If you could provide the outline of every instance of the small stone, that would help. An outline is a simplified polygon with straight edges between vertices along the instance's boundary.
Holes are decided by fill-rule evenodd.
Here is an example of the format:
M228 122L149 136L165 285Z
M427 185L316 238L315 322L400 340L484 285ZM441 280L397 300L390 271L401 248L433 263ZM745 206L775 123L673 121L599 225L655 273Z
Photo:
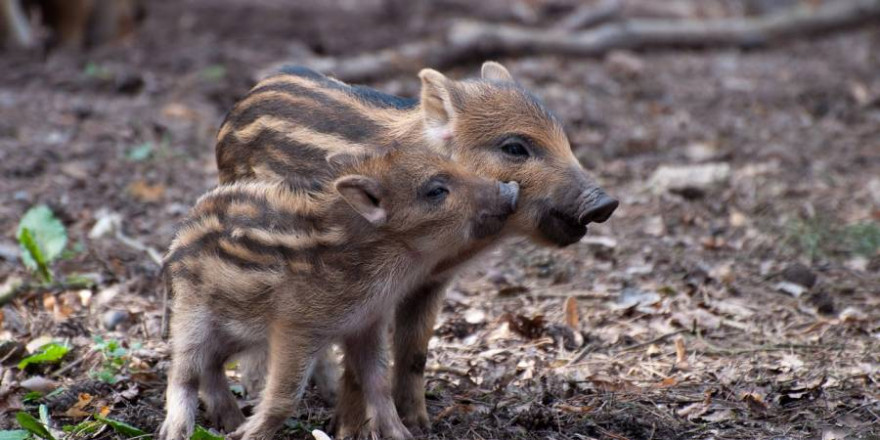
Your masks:
M590 246L599 248L612 249L616 248L618 243L616 239L610 237L600 236L585 236L580 242Z
M465 312L464 316L464 320L469 324L480 324L486 321L486 315L483 311L476 309L470 309Z
M799 285L809 289L816 285L817 279L816 274L803 264L799 263L794 263L789 265L782 271L781 276L785 281Z
M784 293L791 295L796 298L797 298L804 294L808 289L803 286L790 282L784 281L777 284L776 289Z
M609 53L605 60L605 64L609 71L616 75L626 77L634 78L640 76L645 70L645 62L633 52L620 50L616 50Z
M712 143L702 142L695 142L685 146L685 154L692 162L705 162L714 159L718 156L718 150L716 145Z
M128 312L120 310L111 310L104 313L102 319L104 326L107 330L113 331L121 324L128 320L129 316Z
M649 188L655 193L670 192L688 198L700 197L710 190L727 182L731 174L731 169L728 163L707 163L706 164L685 166L660 166L653 174L648 183Z
M58 387L58 383L50 379L45 378L41 376L33 376L21 382L20 385L21 387L31 391L36 391L44 393L48 393L54 390Z
M507 276L503 271L496 269L492 269L487 272L486 278L492 283L497 286L505 286L511 284Z

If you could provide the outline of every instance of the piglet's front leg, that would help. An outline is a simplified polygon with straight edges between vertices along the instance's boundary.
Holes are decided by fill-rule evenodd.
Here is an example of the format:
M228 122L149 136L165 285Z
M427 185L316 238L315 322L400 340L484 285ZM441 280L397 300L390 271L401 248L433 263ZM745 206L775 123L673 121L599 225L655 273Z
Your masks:
M369 430L369 437L375 438L382 437L398 440L404 440L413 438L412 434L403 424L397 412L391 393L391 389L388 379L388 372L386 355L387 351L385 337L386 322L380 320L358 334L344 339L344 351L347 358L345 364L347 368L355 368L354 372L363 391L363 395L366 405L366 418L370 421L365 428Z

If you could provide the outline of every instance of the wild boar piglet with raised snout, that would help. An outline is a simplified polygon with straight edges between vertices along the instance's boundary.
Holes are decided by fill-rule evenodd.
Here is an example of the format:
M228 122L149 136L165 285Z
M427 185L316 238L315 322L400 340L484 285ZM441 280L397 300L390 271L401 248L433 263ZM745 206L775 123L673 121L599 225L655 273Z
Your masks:
M255 182L224 185L202 197L180 229L165 259L166 281L173 295L171 326L172 361L167 392L167 415L159 433L162 440L187 440L192 432L200 393L210 422L239 439L268 439L292 413L317 354L333 343L340 343L364 391L369 434L401 439L412 437L397 414L386 372L385 341L387 326L399 301L439 263L499 234L516 205L519 185L477 177L443 156L427 151L396 151L364 159L349 156L335 157L328 166L337 167L340 177L320 193L296 190L281 182ZM223 365L234 355L268 344L269 360L267 384L253 415L245 421L226 382Z

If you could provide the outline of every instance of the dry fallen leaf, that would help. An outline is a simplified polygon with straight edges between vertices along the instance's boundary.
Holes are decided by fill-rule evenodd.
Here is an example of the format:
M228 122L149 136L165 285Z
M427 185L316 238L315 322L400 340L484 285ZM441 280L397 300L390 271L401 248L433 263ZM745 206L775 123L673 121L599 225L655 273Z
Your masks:
M760 414L765 412L769 409L763 398L759 395L755 393L744 393L741 398L748 406L750 411L756 413Z
M676 364L682 364L686 362L686 350L683 338L679 338L675 340L676 354Z
M673 377L668 377L664 379L658 384L658 387L663 388L674 386L679 382Z
M152 185L142 180L138 180L129 185L128 190L131 195L136 199L143 202L155 202L159 201L163 198L165 191L164 185L158 184Z
M582 414L588 413L593 411L594 407L590 406L577 406L561 403L556 406L558 409L566 412Z
M579 317L578 306L577 301L575 297L570 297L565 300L564 306L565 322L571 329L576 331L579 327Z
M80 393L78 396L78 401L65 411L65 416L76 419L83 418L91 416L91 412L85 411L85 409L92 401L94 397L87 393Z

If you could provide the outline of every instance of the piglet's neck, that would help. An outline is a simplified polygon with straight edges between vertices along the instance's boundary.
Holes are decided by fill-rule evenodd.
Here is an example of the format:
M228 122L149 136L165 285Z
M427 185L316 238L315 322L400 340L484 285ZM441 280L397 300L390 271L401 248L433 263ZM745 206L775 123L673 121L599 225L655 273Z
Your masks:
M349 264L359 266L361 276L375 277L380 281L390 274L394 276L416 272L423 266L427 267L432 263L403 239L379 226L373 225L359 214L340 197L336 196L324 216L327 228L344 231L343 236L339 241L339 245L332 248L330 252L337 255L326 256L335 260L344 260Z
M453 137L452 130L450 126L442 127L435 127L426 123L424 111L420 105L413 109L402 111L397 122L391 130L391 136L394 142L402 147L407 148L428 146L440 153L447 153Z

